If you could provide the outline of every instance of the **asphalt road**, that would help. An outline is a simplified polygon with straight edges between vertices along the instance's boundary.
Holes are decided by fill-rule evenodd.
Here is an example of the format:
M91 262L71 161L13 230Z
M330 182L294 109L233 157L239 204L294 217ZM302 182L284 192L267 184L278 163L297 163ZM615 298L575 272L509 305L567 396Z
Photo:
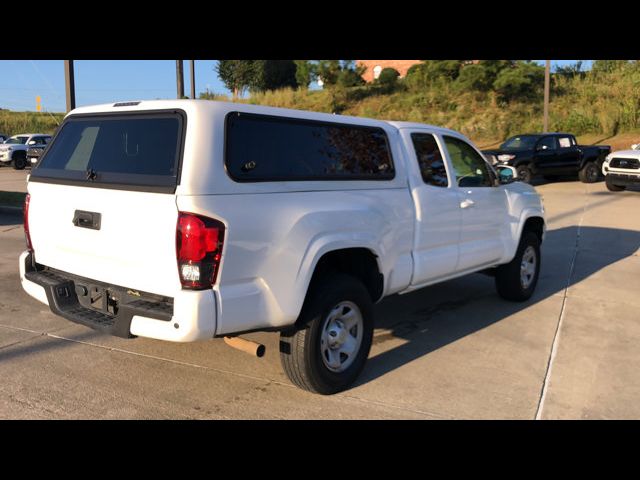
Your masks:
M376 331L370 358L355 388L327 398L293 388L280 369L277 333L249 335L265 344L268 352L261 360L230 348L219 339L193 344L173 344L147 339L127 340L106 336L52 315L48 308L25 294L19 284L17 258L24 246L20 215L0 211L0 418L31 419L295 418L302 419L473 419L640 418L640 259L640 192L609 193L602 182L588 186L573 180L539 185L547 210L549 229L543 248L543 266L537 291L531 300L521 305L502 301L495 292L492 278L475 274L409 294L387 298L376 307ZM2 168L1 190L20 191L25 173Z

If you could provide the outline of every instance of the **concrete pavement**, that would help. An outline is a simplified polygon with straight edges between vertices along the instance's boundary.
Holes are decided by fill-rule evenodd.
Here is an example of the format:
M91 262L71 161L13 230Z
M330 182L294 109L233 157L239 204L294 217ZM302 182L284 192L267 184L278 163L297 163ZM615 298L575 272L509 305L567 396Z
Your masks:
M306 419L379 418L435 419L466 418L532 419L537 418L640 418L640 297L637 293L640 286L640 216L638 212L640 192L608 193L603 183L585 185L573 180L537 186L544 197L550 227L543 248L543 264L538 290L530 301L520 305L501 300L496 294L492 278L476 274L402 296L389 297L376 307L376 331L370 358L356 387L330 398L311 394L292 387L280 369L277 334L250 334L268 347L265 357L258 359L229 348L219 339L193 344L173 344L147 339L127 340L106 336L52 315L48 308L26 295L18 284L17 257L24 247L20 215L0 214L0 378L0 418L302 418Z

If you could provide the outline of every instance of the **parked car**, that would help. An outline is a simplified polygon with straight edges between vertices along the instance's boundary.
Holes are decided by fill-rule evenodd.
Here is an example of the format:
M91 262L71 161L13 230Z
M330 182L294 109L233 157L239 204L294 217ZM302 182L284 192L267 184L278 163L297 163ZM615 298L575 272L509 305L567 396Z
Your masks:
M640 185L640 150L637 145L633 145L631 150L616 151L608 155L602 167L602 172L605 177L605 182L609 191L616 192L625 190L627 186Z
M33 146L28 149L26 154L27 162L32 168L35 167L41 156L46 146L39 147Z
M598 180L600 171L605 158L611 151L610 146L590 146L578 145L574 135L565 133L551 133L547 134L534 134L516 135L506 140L499 149L482 151L485 155L494 156L498 165L509 165L516 168L520 180L528 183L537 175L541 175L548 179L563 175L578 174L580 181L587 183L592 183Z
M328 395L345 389L356 379L368 356L373 334L373 303L389 295L408 292L474 272L493 273L499 296L516 302L530 299L538 280L545 226L543 204L532 186L512 181L513 167L500 167L496 173L469 139L454 131L417 123L392 122L235 103L177 100L149 101L78 108L70 112L28 182L25 209L26 250L19 256L20 278L25 291L68 320L125 338L140 336L183 343L223 336L229 344L261 355L265 348L237 336L250 331L280 331L280 360L291 382L306 390Z
M0 162L6 165L13 165L15 169L22 170L28 165L27 160L27 150L31 147L38 147L45 148L52 136L44 134L22 134L20 135L15 135L6 140L3 144L0 144Z

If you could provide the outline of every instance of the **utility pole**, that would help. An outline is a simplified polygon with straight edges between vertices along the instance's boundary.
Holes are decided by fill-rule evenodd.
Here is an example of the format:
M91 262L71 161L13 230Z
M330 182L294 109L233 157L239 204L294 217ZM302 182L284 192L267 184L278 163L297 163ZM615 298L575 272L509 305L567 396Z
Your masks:
M196 97L195 78L195 62L194 60L190 60L190 75L191 95L191 99L195 99Z
M177 87L177 98L181 100L184 96L184 85L183 64L183 60L176 60Z
M74 73L73 60L64 60L65 78L66 102L67 113L71 110L75 109L76 104L75 99L75 88Z
M550 78L550 60L546 60L545 69L545 74L544 97L544 108L543 131L544 133L548 132L548 124L549 102Z

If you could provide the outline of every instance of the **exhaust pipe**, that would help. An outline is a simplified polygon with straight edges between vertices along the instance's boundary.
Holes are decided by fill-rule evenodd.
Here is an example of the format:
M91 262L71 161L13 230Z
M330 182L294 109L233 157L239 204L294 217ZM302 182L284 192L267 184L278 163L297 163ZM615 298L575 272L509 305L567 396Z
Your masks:
M265 346L256 342L255 342L238 337L232 337L224 336L224 342L231 347L235 348L256 357L262 357L265 352Z

